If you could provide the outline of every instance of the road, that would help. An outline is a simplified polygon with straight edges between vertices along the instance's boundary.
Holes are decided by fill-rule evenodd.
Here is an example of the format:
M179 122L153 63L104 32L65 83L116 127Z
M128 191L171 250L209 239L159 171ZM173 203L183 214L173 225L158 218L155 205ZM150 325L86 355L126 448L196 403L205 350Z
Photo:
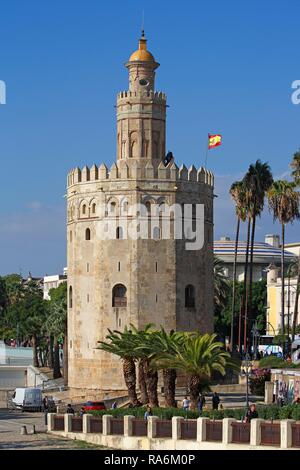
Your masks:
M63 450L105 449L97 446L90 446L83 442L66 439L48 434L46 434L46 426L44 422L44 413L31 413L15 411L11 411L4 409L0 409L0 450L54 450L58 449ZM21 430L22 424L26 426L28 434L26 435L21 435ZM32 434L33 425L35 424L36 434Z

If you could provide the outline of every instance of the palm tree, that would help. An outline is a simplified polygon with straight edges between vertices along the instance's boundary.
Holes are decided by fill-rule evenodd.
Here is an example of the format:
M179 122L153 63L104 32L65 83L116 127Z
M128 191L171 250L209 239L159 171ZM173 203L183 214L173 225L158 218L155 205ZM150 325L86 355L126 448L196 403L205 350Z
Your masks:
M177 332L172 331L168 334L162 326L160 330L153 332L152 337L152 344L151 346L154 353L154 356L151 361L151 367L159 368L159 363L164 356L175 354L176 348L182 341L182 334ZM165 404L166 407L176 407L175 393L176 387L176 380L177 376L176 369L170 368L162 368L163 377Z
M223 264L221 260L215 256L213 261L214 273L214 305L223 308L225 305L226 299L228 295L230 287L230 283L228 277L224 273L224 268Z
M269 211L272 212L274 221L278 220L281 225L282 229L281 261L281 283L282 287L281 302L281 329L284 333L285 301L285 279L284 266L285 260L284 256L285 240L285 225L288 223L292 223L295 219L300 217L299 210L299 192L295 190L295 183L292 183L285 180L279 180L274 182L268 192Z
M245 318L245 326L244 335L247 341L247 322L250 328L251 327L252 307L252 295L253 273L253 260L255 236L256 221L257 217L260 217L264 207L265 194L273 183L273 178L270 167L267 163L262 163L261 160L257 160L255 164L251 164L243 180L246 188L246 205L248 208L252 223L250 247L249 279L249 283L246 287ZM244 347L246 347L246 343L244 340Z
M241 222L245 222L246 218L245 203L245 184L241 181L237 181L232 184L229 192L236 205L236 210L237 222L235 242L235 248L234 259L233 272L232 295L231 325L231 333L230 337L231 347L231 351L233 351L234 341L234 317L236 297L236 283L237 261L238 243L239 239L240 225ZM238 343L241 341L239 339ZM240 316L241 318L241 311Z
M216 334L207 334L201 335L197 333L182 333L183 336L182 341L175 345L174 353L165 354L160 361L160 367L181 370L189 376L189 383L191 403L191 408L194 409L197 407L197 400L202 387L207 384L212 375L213 371L217 371L224 375L226 366L230 364L230 354L222 349L223 344L216 341Z
M137 397L136 388L136 373L135 362L137 358L135 353L136 337L126 326L123 332L107 330L110 331L106 338L110 342L99 341L99 345L98 348L118 356L122 359L124 380L128 391L129 400L132 405L135 406L139 405L140 403Z
M295 153L293 157L293 159L290 165L293 171L292 172L292 176L296 185L300 186L300 149Z

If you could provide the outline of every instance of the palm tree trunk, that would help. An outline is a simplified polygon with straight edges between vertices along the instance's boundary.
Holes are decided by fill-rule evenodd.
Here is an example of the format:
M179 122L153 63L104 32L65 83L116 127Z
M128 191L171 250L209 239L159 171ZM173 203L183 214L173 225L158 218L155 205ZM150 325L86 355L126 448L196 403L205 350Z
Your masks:
M292 335L292 339L294 342L296 331L296 329L298 321L298 310L299 300L300 280L300 253L299 251L298 266L298 271L296 288L296 292L295 301L293 318Z
M141 359L138 364L138 377L139 389L141 396L141 401L143 404L147 404L149 401L145 379L144 369L144 365L145 359Z
M233 269L233 274L232 295L232 302L231 323L231 334L230 338L231 346L231 352L233 351L234 345L234 324L236 297L236 281L237 261L237 257L238 245L240 226L240 219L238 216L237 221L236 233L235 246L234 262Z
M250 237L251 221L250 216L248 220L247 238L246 249L245 266L244 281L244 285L242 303L242 314L244 317L244 353L246 352L247 346L247 305L246 298L247 300L248 278L248 267L249 253Z
M54 359L53 374L53 378L56 379L61 377L60 365L59 360L59 344L57 338L54 338Z
M67 324L67 320L65 320L64 325L64 332L63 351L63 371L64 385L67 386L68 384L68 337Z
M34 367L39 367L39 363L37 349L37 337L34 333L34 335L32 335L32 339L33 355L33 363Z
M148 360L145 360L144 369L146 383L148 396L149 398L149 403L150 407L157 407L159 406L158 399L157 387L158 379L158 374L157 370L151 369L150 369Z
M49 340L49 360L48 358L49 366L52 370L54 366L54 351L53 353L54 347L54 340L53 335L50 335Z
M200 391L200 387L201 383L200 382L200 378L197 376L191 376L189 381L190 399L190 409L193 410L197 409L197 405Z
M285 324L284 320L285 316L285 283L284 262L285 258L284 256L285 236L285 225L286 224L282 223L282 237L281 258L281 286L282 284L281 291L281 326L283 338L284 338L284 330ZM282 344L283 353L286 351L284 346L286 345Z
M140 405L137 397L136 388L136 372L135 363L133 359L129 358L124 358L122 362L123 362L123 373L126 386L128 390L128 394L130 403L134 406Z
M163 377L164 389L165 403L165 407L176 407L175 393L176 385L176 380L177 374L175 369L163 369Z
M256 217L254 214L252 221L251 239L250 248L250 255L249 276L249 295L247 299L246 297L246 304L248 307L248 311L247 309L248 315L247 314L248 319L248 339L250 339L251 331L252 309L252 297L253 275L253 259L254 249L255 235L256 221Z

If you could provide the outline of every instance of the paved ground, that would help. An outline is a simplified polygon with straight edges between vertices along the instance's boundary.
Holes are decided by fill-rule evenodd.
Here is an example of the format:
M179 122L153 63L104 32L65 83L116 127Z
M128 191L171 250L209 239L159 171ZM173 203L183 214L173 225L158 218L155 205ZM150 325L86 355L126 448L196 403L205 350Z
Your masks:
M83 442L70 440L47 434L46 433L46 427L44 423L44 417L43 413L32 413L4 410L6 409L0 409L0 450L43 450L60 449L62 450L105 449L97 446L93 446ZM27 435L21 435L21 425L26 425L28 434ZM35 425L36 430L36 434L30 434L32 431L32 425Z

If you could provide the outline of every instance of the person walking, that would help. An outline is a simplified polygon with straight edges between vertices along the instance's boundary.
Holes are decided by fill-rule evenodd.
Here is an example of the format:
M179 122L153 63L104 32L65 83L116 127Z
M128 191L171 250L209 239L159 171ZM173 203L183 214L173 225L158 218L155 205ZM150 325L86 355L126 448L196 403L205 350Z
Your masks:
M258 413L256 409L256 405L255 404L251 404L247 411L247 412L245 416L244 422L249 423L250 423L252 419L258 418Z
M45 396L42 401L43 405L44 416L45 424L47 427L47 423L48 421L47 417L49 410L49 405L48 398L49 397Z
M117 403L115 400L112 404L112 407L110 408L115 409L117 408Z
M182 404L182 408L187 411L188 410L189 410L190 405L190 401L186 395L185 398L183 400Z
M205 404L205 396L202 394L200 394L198 400L197 404L199 415L201 415L203 410L203 408Z
M66 413L69 414L73 414L74 416L75 412L73 408L72 408L71 404L68 404L67 407Z
M81 418L82 417L83 417L84 414L86 414L84 407L82 407L79 414Z
M212 406L213 410L218 410L219 405L220 401L220 398L218 394L216 393L218 392L214 392L213 396L212 397Z
M144 419L146 420L151 416L153 416L152 410L150 406L148 404L144 415Z

